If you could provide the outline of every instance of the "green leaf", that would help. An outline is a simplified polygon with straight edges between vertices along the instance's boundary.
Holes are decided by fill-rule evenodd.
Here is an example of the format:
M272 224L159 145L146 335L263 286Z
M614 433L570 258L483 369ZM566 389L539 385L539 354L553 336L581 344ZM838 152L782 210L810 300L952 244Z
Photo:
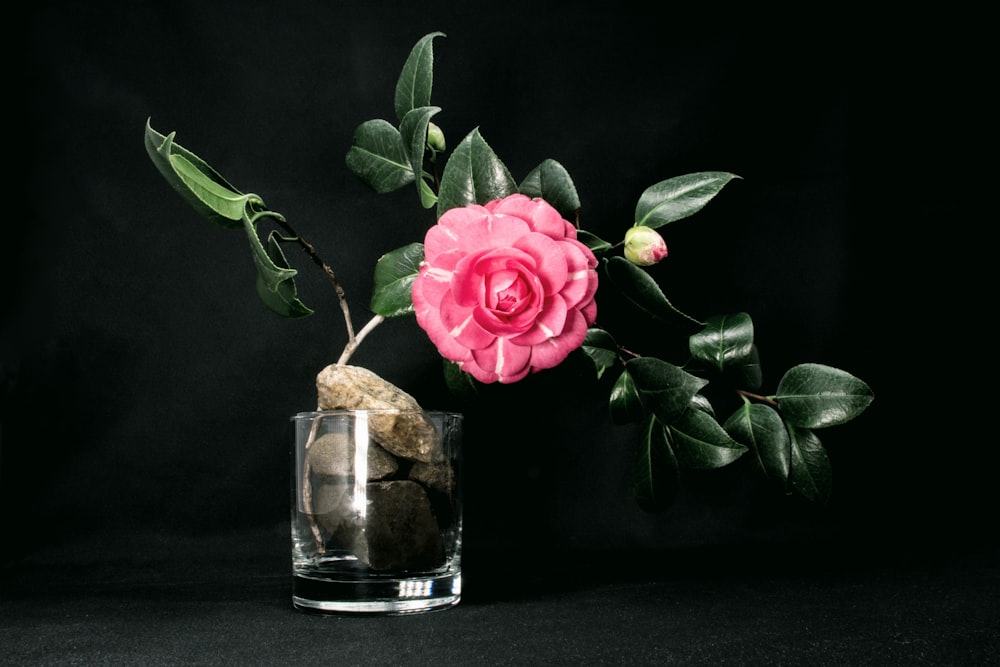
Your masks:
M724 429L737 441L748 445L765 476L779 483L783 488L787 486L790 468L791 444L785 425L778 412L768 405L745 403L742 407L734 412L724 424Z
M609 404L610 417L613 423L620 425L639 421L645 414L641 398L634 380L628 372L622 372L616 380L610 393Z
M370 308L374 313L387 317L393 317L413 314L412 293L412 286L419 271L419 267L424 255L424 248L422 243L412 243L408 245L385 254L377 261L374 276L374 285Z
M397 120L401 121L411 110L430 105L433 82L433 38L440 36L446 36L441 32L432 32L421 38L412 48L402 69L396 85L394 96L394 106Z
M689 349L692 356L700 361L707 363L721 373L725 368L743 363L750 357L753 346L753 322L747 313L738 313L734 315L714 316L709 318L704 329L689 338Z
M250 244L257 275L255 286L258 296L267 307L278 315L289 318L298 318L311 315L314 311L305 305L297 298L294 278L297 274L296 270L290 268L280 248L279 242L287 242L295 240L281 237L274 231L269 236L266 250L261 242L256 230L256 219L244 218L244 227ZM281 218L277 214L269 213L261 214Z
M699 469L710 469L719 468L729 464L741 457L747 450L746 446L734 440L711 415L700 409L686 410L678 419L668 425L677 459L681 466Z
M702 327L703 323L687 315L673 306L652 277L645 271L622 257L615 256L608 259L605 265L608 277L626 299L641 311L659 320L670 321L679 316Z
M762 371L760 361L759 352L756 345L752 345L748 357L744 360L742 364L732 370L732 374L735 376L738 386L747 390L756 391L760 388L763 382Z
M697 393L692 399L691 407L701 411L715 419L715 412L710 401L703 394Z
M699 172L667 179L647 188L642 194L637 204L635 215L635 224L653 228L690 216L700 210L729 182L740 177L727 172Z
M482 204L517 192L516 185L508 170L481 136L478 129L469 133L455 149L444 168L440 187L437 213L438 217L451 208L462 207L474 204Z
M592 233L578 228L577 233L577 239L585 245L598 257L611 250L613 247L610 243L601 239Z
M399 130L402 144L413 174L421 174L423 170L423 164L426 147L427 129L430 118L441 110L437 107L419 107L408 112L402 119ZM436 196L421 177L417 182L418 195L424 208L432 208L436 202Z
M792 487L806 498L812 501L825 504L829 499L832 486L832 475L831 466L826 452L817 436L809 430L796 428L788 424L788 432L790 440L790 465L789 480Z
M651 415L644 424L633 465L633 489L635 500L640 508L648 512L659 512L670 506L674 501L679 485L679 467L677 459L671 447L668 431Z
M779 382L775 399L782 417L798 428L822 428L848 422L864 411L874 398L873 393L865 382L842 370L819 364L801 364L788 370Z
M394 191L412 182L415 178L415 172L411 166L399 131L385 120L376 119L363 122L355 131L352 145L346 156L346 165L351 171L376 192L382 194Z
M599 328L589 328L581 348L586 355L595 365L597 377L601 377L606 369L615 364L618 359L618 345L609 333Z
M451 393L462 401L470 403L476 399L478 395L478 386L472 375L466 372L462 371L460 366L456 363L446 359L442 359L443 363L443 372L445 383Z
M164 136L152 128L148 118L144 136L144 144L150 159L164 178L198 213L211 222L228 229L240 229L245 211L250 203L262 206L263 202L255 195L244 195L210 166L195 154L174 141L175 133Z
M580 206L579 196L571 177L565 168L555 160L547 159L529 173L521 183L518 189L521 193L533 198L541 198L550 204L566 219L571 221L575 219Z
M706 380L693 375L674 365L653 357L640 357L628 361L625 366L626 372L633 379L644 406L656 415L661 422L668 425L674 423L690 406L693 398L698 391L707 384Z

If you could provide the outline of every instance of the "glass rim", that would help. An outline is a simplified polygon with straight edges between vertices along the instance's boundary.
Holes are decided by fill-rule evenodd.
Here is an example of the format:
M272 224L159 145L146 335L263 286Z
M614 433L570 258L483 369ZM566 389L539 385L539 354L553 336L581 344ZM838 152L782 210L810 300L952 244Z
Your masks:
M374 409L356 408L330 409L298 412L289 419L293 421L314 419L322 417L352 416L362 413L371 415L414 414L420 414L432 417L449 417L463 419L463 413L443 410L416 409L406 408L378 408Z

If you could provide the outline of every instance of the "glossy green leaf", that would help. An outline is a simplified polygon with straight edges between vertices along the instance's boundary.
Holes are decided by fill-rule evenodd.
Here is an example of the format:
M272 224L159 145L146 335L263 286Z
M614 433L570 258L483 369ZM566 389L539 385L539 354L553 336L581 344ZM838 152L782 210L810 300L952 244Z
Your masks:
M351 171L376 192L381 194L394 191L412 182L416 176L411 166L399 131L385 120L375 119L364 122L356 129L351 147L346 156L346 165Z
M732 375L735 377L737 385L741 388L751 391L757 391L762 386L763 378L758 348L755 344L751 346L749 355L742 363L732 370Z
M408 112L402 119L399 129L402 144L413 174L422 174L426 143L428 123L433 116L441 110L437 107L418 107ZM416 179L419 198L424 208L432 208L436 202L436 197L423 178Z
M634 380L628 372L622 372L616 380L610 393L609 404L610 417L613 423L621 425L639 421L645 414L641 398Z
M521 193L533 198L541 198L554 207L565 219L572 221L576 219L576 215L580 207L580 201L575 185L566 169L555 160L547 159L529 173L521 183L518 189Z
M374 313L387 317L393 317L413 314L412 287L419 270L420 263L424 256L424 248L422 243L412 243L385 254L377 261L374 274L374 285L370 308Z
M633 491L635 500L640 508L648 512L659 512L667 508L674 502L679 485L679 464L670 443L668 431L651 415L644 423L633 464Z
M577 239L586 246L598 257L613 249L613 246L608 242L598 237L592 233L578 228L577 233Z
M297 298L294 279L298 272L290 267L280 247L279 243L294 241L279 236L275 231L269 235L267 249L261 242L256 230L256 220L246 219L243 224L250 244L257 275L255 286L258 296L267 307L278 315L289 318L298 318L310 315L314 312Z
M626 364L626 373L632 377L641 400L646 409L654 413L661 422L670 425L681 417L684 412L688 410L695 395L708 382L702 378L697 377L670 363L653 357L642 357L629 360Z
M865 382L842 370L819 364L810 363L796 366L788 370L779 382L775 397L782 417L788 422L800 428L822 428L844 423L851 420L864 411L874 398L873 392Z
M605 370L615 364L618 359L618 345L609 333L599 328L590 328L587 332L581 349L594 364L598 379L602 376Z
M166 180L198 213L211 222L228 229L238 229L242 227L242 219L249 203L264 205L255 195L245 195L238 190L202 159L181 145L174 142L175 133L164 136L152 128L148 118L144 136L144 144L151 161Z
M408 112L414 109L430 105L433 83L433 39L445 34L441 32L432 32L422 37L412 48L402 69L395 88L394 97L394 106L397 119L401 122Z
M433 190L432 186L423 177L417 181L418 193L422 208L429 209L434 207L438 200L437 194Z
M832 487L832 472L829 458L818 437L809 429L798 429L788 424L788 432L790 440L790 463L789 480L792 487L806 498L816 503L826 503L829 499Z
M672 321L678 316L700 326L704 324L674 307L664 294L654 279L644 270L621 257L616 256L608 259L605 264L608 277L612 283L621 293L623 297L641 311L659 320Z
M687 468L704 469L720 468L731 463L739 458L747 451L747 447L734 440L711 415L700 409L691 409L683 412L678 418L668 425L675 454L680 465Z
M671 178L660 182L646 189L638 201L635 213L635 224L653 228L690 216L703 208L728 182L741 177L727 172L699 172Z
M705 329L689 337L689 349L692 357L713 367L720 373L727 367L741 364L749 358L753 347L753 322L747 313L738 313L733 315L723 315L710 317L706 322Z
M768 405L757 403L746 403L726 420L724 428L735 440L748 446L759 466L767 477L785 487L789 476L791 453L791 442L784 423L778 412Z
M471 403L478 397L478 385L473 377L468 373L462 370L458 364L447 359L443 359L443 372L445 383L450 392L460 400L464 402Z
M698 393L692 399L691 407L701 411L715 419L715 412L713 406L705 395Z
M507 168L499 159L477 130L473 130L457 146L448 160L442 173L437 212L438 217L451 208L462 207L474 204L482 204L517 192L517 187Z

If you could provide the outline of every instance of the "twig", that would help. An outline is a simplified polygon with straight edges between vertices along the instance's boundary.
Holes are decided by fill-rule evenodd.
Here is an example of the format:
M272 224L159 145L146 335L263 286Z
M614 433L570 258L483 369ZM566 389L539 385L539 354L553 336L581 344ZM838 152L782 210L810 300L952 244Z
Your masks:
M769 405L776 408L778 404L773 398L757 394L744 390L736 390L737 394L746 398L756 400Z
M357 348L363 340L371 331L385 320L385 317L381 315L375 315L358 333L356 336L352 336L347 343L340 357L336 363L338 366L346 364Z

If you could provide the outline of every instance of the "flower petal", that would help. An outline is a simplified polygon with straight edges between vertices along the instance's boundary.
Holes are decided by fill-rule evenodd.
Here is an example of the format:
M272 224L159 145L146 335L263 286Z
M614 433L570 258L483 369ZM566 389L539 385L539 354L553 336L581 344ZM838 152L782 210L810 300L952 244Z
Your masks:
M532 357L531 348L513 344L508 339L497 338L494 344L487 347L473 351L473 359L487 378L492 374L492 379L483 381L506 383L513 382L521 379L527 375L530 369L529 363Z
M577 349L583 344L588 326L583 315L579 311L570 310L567 315L566 326L559 336L547 340L531 347L531 366L535 371L554 367L560 363L572 352Z

